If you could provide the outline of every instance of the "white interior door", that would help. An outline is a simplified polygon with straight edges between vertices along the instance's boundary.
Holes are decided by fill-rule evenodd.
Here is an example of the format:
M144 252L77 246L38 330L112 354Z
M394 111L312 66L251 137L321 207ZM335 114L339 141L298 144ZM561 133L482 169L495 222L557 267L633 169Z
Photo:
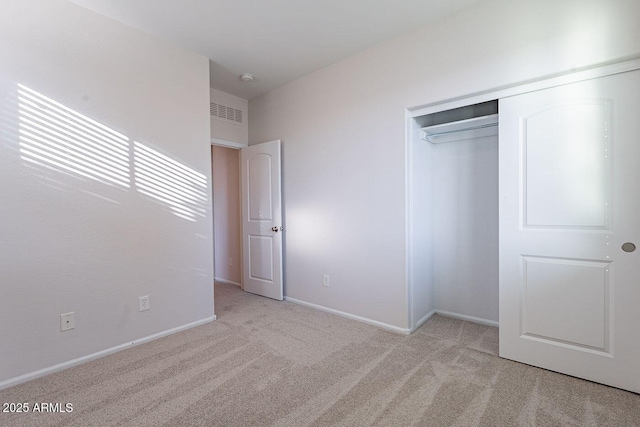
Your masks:
M240 160L241 165L243 260L243 286L245 291L279 300L283 300L282 253L282 237L283 233L281 199L281 168L280 141L276 140L240 149Z
M631 244L640 245L640 96L640 71L634 71L514 96L500 100L499 182L500 188L500 356L511 359L640 393L640 334L640 252Z

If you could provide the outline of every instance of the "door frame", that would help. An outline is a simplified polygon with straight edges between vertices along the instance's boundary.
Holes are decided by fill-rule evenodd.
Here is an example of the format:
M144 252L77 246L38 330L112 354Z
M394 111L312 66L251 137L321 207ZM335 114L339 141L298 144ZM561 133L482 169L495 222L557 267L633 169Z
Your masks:
M416 217L413 212L415 202L413 198L414 185L413 180L415 171L412 165L414 148L414 144L426 142L420 140L420 130L415 118L425 115L440 112L540 90L563 85L612 75L640 69L640 57L615 63L598 64L579 70L574 70L559 74L542 76L534 81L522 82L445 100L423 104L405 110L405 247L406 259L405 268L406 298L409 332L413 332L433 315L439 312L433 301L429 303L426 311L416 313L414 309L414 296L418 282L433 285L429 277L415 277L421 273L416 267L420 263L417 258L413 236L416 225ZM482 319L477 319L461 316L467 320L485 323Z
M243 144L211 137L210 146L215 146L232 149L239 151L240 149L248 146L248 144ZM215 255L216 251L215 238L215 214L214 210L213 177L213 172L212 170L211 197L212 227L214 266L214 284L215 282ZM240 280L240 289L244 290L244 286L242 274L243 268L243 243L241 238L240 244L241 252L240 260L238 261L241 273ZM239 197L241 197L241 186L240 184L239 193ZM211 164L213 160L213 155L211 152ZM240 174L240 164L238 164L238 169ZM218 280L219 282L223 282L222 280Z

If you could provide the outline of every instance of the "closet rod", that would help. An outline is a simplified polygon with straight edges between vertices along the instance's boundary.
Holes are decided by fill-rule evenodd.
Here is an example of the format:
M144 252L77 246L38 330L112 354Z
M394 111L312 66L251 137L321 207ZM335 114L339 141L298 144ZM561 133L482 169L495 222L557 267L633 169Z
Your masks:
M421 129L421 136L423 140L436 144L466 140L483 137L493 136L498 134L498 114L494 114L485 116L436 125L425 127Z

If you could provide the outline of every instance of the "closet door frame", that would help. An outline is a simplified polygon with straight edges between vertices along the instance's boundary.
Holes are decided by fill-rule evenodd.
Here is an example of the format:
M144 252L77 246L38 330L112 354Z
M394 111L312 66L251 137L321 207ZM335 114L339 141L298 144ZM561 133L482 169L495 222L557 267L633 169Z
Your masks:
M445 101L418 106L406 109L405 114L405 180L406 184L405 193L406 204L405 209L406 216L405 221L406 249L407 258L406 269L408 319L409 332L413 332L438 311L434 308L427 313L414 313L414 297L416 286L413 279L415 270L421 266L413 261L413 248L415 243L412 239L414 227L413 202L413 186L412 177L414 172L412 167L413 153L412 147L420 133L415 119L421 116L459 108L512 96L568 84L626 72L640 69L640 58L606 65L599 65L586 69L555 76L541 76L538 80L522 84L515 84L495 90L491 90Z

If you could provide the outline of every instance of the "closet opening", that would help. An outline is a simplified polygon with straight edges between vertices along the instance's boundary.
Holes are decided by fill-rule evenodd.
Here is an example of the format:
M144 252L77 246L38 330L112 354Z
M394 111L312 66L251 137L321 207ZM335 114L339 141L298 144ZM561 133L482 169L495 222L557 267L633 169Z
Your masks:
M407 159L409 172L408 201L409 223L408 228L410 324L413 331L435 313L491 325L498 326L498 240L498 102L495 100L412 117L410 125L410 140Z

